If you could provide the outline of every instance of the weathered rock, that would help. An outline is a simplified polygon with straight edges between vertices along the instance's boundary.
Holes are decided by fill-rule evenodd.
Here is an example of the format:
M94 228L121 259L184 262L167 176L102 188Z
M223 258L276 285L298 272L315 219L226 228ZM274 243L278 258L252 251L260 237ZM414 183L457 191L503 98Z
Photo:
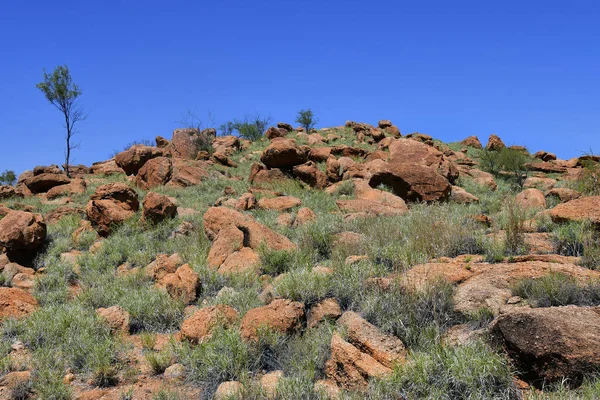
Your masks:
M171 153L173 157L192 160L196 159L199 151L202 150L202 144L207 145L213 142L216 135L216 131L207 129L201 131L195 128L174 129L171 144Z
M91 173L95 175L108 175L125 174L125 172L122 168L117 165L114 159L110 159L110 160L99 162L94 163L90 169Z
M162 279L165 275L175 273L178 267L183 264L183 260L178 253L175 253L170 256L166 254L158 254L155 260L149 264L144 268L144 272L154 280L158 280Z
M240 329L242 335L246 340L258 340L258 332L260 328L265 328L272 329L281 333L292 333L300 329L305 318L304 304L285 299L276 299L268 305L249 310L242 319Z
M487 187L493 191L497 189L497 185L492 174L480 170L475 168L470 169L460 168L460 173L465 175L472 179L479 185Z
M250 174L248 180L252 184L258 185L271 184L284 181L289 178L278 168L268 169L263 165L258 163L252 163Z
M283 371L277 370L268 373L262 376L260 382L261 387L265 394L267 398L272 400L277 397L277 390L280 380L284 375Z
M269 168L290 168L305 163L307 159L307 154L296 144L294 140L285 138L276 138L271 141L271 144L262 152L261 161Z
M311 149L308 155L308 159L315 162L325 162L331 155L331 148L327 147L316 147Z
M161 185L165 185L171 178L173 171L173 164L170 158L164 157L156 157L146 162L139 171L135 179L136 185L145 190L147 190Z
M470 136L460 142L462 145L472 147L478 149L483 149L482 145L477 136Z
M502 149L506 147L502 140L501 140L499 136L492 134L489 138L486 146L486 150L491 151L497 151Z
M524 378L540 387L547 383L568 381L575 386L587 375L593 375L600 367L600 354L597 350L600 346L600 307L589 307L565 306L563 307L535 308L519 308L502 315L493 322L491 330L496 339L502 343Z
M188 264L184 264L173 273L164 275L157 283L157 287L164 288L173 298L177 298L181 300L185 303L190 303L195 300L201 287L199 276Z
M167 184L168 186L177 187L186 187L198 185L205 180L218 178L218 175L212 174L212 175L208 172L209 166L206 162L202 161L175 159L173 162L173 172L170 180Z
M35 194L40 193L44 193L56 186L64 185L70 183L70 179L63 173L43 173L41 174L32 176L23 180L23 182L31 192Z
M581 194L575 190L567 188L555 188L548 190L545 194L546 198L554 196L559 198L561 202L567 202L581 197Z
M164 195L153 192L148 192L143 201L143 216L144 220L154 223L160 222L166 219L174 218L177 214L177 206L170 198Z
M337 200L336 203L340 210L345 213L349 213L353 214L358 213L364 213L377 216L403 215L409 210L406 208L398 208L374 201L354 199L356 200Z
M218 272L223 275L242 274L252 272L256 273L260 264L260 256L252 249L248 247L242 247L241 249L229 255L223 263L218 269Z
M9 199L7 198L16 197L23 197L23 195L22 194L17 192L15 188L15 187L7 185L0 185L0 200Z
M5 217L0 220L0 246L12 250L34 250L42 244L46 237L46 226L41 215L23 211L11 211Z
M451 199L458 203L465 204L476 203L480 200L475 196L469 193L464 189L460 187L456 186L452 186Z
M44 218L47 224L52 224L58 222L62 218L66 216L78 216L84 218L85 216L85 212L83 209L76 207L71 207L64 205L66 206L61 206L47 213Z
M242 400L243 386L240 382L236 381L228 381L226 382L222 382L218 387L214 395L213 400Z
M293 222L293 226L301 226L311 222L315 221L317 218L316 214L309 208L305 207L303 207L299 209Z
M295 176L305 183L312 187L320 189L324 188L328 185L327 179L327 175L320 170L313 161L309 161L301 165L293 166L293 172Z
M342 315L341 309L336 299L334 298L326 298L313 306L310 310L307 321L307 328L312 328L316 326L321 322L327 319L336 319Z
M238 319L238 312L234 309L226 305L218 305L199 309L191 316L184 320L181 329L181 336L193 343L199 343L211 337L215 327L219 325L230 326Z
M592 196L588 197L579 198L560 204L549 210L549 214L552 220L558 223L576 221L588 221L600 227L600 196Z
M526 189L516 195L515 201L520 207L525 209L534 208L539 208L546 209L546 200L544 194L539 189L531 188L530 189Z
M0 287L0 321L6 318L21 318L33 312L38 306L38 304L34 297L26 291L22 289L14 288Z
M160 148L142 145L135 145L116 155L115 160L116 165L123 169L124 172L128 175L136 175L147 161L153 158L162 156L163 152Z
M207 261L209 267L213 269L218 269L229 256L243 247L244 239L244 233L234 225L232 224L223 227L219 232L212 244L208 254Z
M534 157L542 160L543 161L553 161L557 159L556 155L552 153L541 150L541 151L536 152L534 155Z
M286 129L274 127L270 127L264 132L264 136L271 140L275 138L286 137L289 132Z
M63 185L56 186L47 191L46 196L47 200L51 200L61 196L70 196L80 194L85 194L87 187L86 181L80 178L75 178L70 183Z
M401 340L394 336L383 334L376 327L365 320L356 313L351 311L346 311L338 320L338 325L343 326L347 331L348 341L361 351L368 354L384 366L391 368L396 364L403 363L406 357L407 352Z
M325 372L327 377L346 390L365 390L368 384L369 378L381 378L387 375L391 374L392 370L386 367L369 355L362 352L354 346L346 341L335 331L331 341L331 355L325 366Z
M535 188L546 191L552 189L557 182L555 179L548 178L532 177L528 177L523 183L523 188Z
M219 152L223 153L227 155L231 155L240 150L242 144L239 138L235 136L230 135L228 136L221 136L217 137L213 140L212 145L215 151L215 152Z
M96 310L96 314L107 323L110 328L112 332L116 332L129 333L130 325L130 314L120 306L114 306L106 308L100 308Z
M290 210L301 205L302 204L301 200L295 197L291 196L279 196L281 197L269 198L261 198L258 202L258 206L263 209L269 210L284 211Z
M393 192L404 200L409 201L436 201L448 199L451 193L451 184L433 168L421 165L393 164L388 164L372 174L369 183L373 188L383 184L392 188Z
M101 236L108 236L112 230L112 226L119 224L134 216L139 207L139 201L135 192L125 184L116 183L99 186L91 197L86 207L86 215L92 224Z
M214 240L217 236L222 228L233 225L244 233L244 245L257 251L263 243L270 249L275 250L293 250L297 246L284 236L277 233L257 222L250 216L241 213L241 212L224 207L210 207L204 216L204 227L206 235L210 240Z

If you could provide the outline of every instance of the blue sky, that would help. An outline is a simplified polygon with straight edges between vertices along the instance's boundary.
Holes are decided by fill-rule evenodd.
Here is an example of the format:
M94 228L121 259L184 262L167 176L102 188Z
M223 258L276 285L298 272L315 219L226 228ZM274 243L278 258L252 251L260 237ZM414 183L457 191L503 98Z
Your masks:
M79 126L81 146L75 153L75 162L89 164L104 159L131 141L170 135L189 109L206 121L210 112L216 125L245 114L258 112L279 121L293 122L298 109L311 108L320 119L319 126L339 125L350 119L374 124L380 119L391 119L405 133L420 131L445 141L456 141L476 133L484 143L490 133L497 133L508 143L556 152L562 159L577 156L591 148L599 152L600 110L600 4L597 0L557 1L445 1L270 0L164 1L20 1L0 3L0 136L3 149L0 170L13 169L19 172L37 165L63 162L64 134L60 113L51 106L35 86L42 78L42 71L65 63L83 91L82 102L90 116Z

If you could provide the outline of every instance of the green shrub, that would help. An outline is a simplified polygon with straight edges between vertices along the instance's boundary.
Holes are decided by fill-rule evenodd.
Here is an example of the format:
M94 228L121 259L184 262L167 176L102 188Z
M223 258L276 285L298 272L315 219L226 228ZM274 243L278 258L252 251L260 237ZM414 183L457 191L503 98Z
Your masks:
M235 119L226 123L221 125L220 129L224 135L231 135L237 130L239 137L252 141L260 140L271 121L271 117L264 117L258 114L254 115L247 115L241 120Z
M586 236L592 227L589 224L577 222L571 222L558 225L553 229L553 242L555 246L557 254L568 256L581 256L584 252L584 243L586 240Z
M524 225L527 218L526 210L520 207L512 197L505 202L505 207L503 211L502 226L506 234L505 243L505 248L507 255L517 255L526 253L527 249L524 238Z
M303 109L298 112L295 122L301 125L305 129L306 133L310 133L315 126L319 119L315 117L313 112L310 108L305 110Z
M278 275L287 271L292 268L295 261L296 256L295 252L284 250L270 250L265 247L260 249L260 259L263 272L270 275Z
M162 351L147 351L145 354L145 358L152 370L156 374L162 374L172 363L173 354L167 349L163 349Z
M11 170L6 170L1 174L0 175L0 185L14 185L16 182L17 178L15 172Z

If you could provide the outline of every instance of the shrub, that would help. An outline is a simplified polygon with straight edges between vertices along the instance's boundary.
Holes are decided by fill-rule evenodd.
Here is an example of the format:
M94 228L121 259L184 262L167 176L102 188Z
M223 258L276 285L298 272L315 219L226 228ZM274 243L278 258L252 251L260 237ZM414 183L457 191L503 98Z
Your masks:
M505 244L505 248L507 255L517 255L525 253L527 250L524 238L524 225L527 218L526 210L521 208L511 196L505 203L505 206L503 211L502 226L506 235Z
M305 110L303 109L298 112L295 122L301 125L305 129L306 133L310 133L310 132L315 126L319 119L315 117L313 112L310 108Z
M530 157L523 152L519 150L508 148L504 148L498 151L481 150L480 154L480 160L482 168L496 176L500 176L500 172L503 171L507 172L515 181L518 186L522 187L525 180L528 174L528 168L527 164L530 160Z
M271 275L278 275L287 271L292 267L296 256L295 252L286 250L270 250L264 247L259 250L262 268L264 273Z
M17 179L17 178L14 171L10 170L6 170L1 174L0 175L0 185L14 185Z
M600 195L600 163L593 161L592 157L594 153L590 152L588 155L590 159L584 159L583 164L584 169L582 175L576 183L576 189L581 192L587 195L593 196Z
M236 131L240 137L251 141L258 141L263 135L271 121L271 117L264 117L259 114L255 114L253 115L248 115L244 116L243 120L234 119L233 121L229 121L222 125L221 124L220 130L224 133L222 134L231 135Z
M172 363L172 359L173 357L171 353L168 349L164 349L157 352L153 351L149 351L145 354L145 358L152 370L156 374L160 374L164 372Z

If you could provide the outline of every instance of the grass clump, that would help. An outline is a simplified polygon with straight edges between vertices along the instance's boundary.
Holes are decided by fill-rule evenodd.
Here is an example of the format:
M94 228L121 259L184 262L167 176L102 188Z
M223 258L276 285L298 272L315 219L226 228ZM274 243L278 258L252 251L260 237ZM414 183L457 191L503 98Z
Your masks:
M392 376L388 379L378 381L371 386L367 398L377 399L390 398L425 399L497 399L516 400L521 398L513 382L513 378L507 361L500 355L495 353L485 344L481 342L474 342L461 346L450 346L436 345L426 351L412 352L407 363L396 368Z
M540 278L520 280L512 289L513 294L529 300L537 307L563 306L572 304L583 306L591 306L600 305L600 282L595 281L584 284L579 283L576 279L568 275L561 273L551 273Z

